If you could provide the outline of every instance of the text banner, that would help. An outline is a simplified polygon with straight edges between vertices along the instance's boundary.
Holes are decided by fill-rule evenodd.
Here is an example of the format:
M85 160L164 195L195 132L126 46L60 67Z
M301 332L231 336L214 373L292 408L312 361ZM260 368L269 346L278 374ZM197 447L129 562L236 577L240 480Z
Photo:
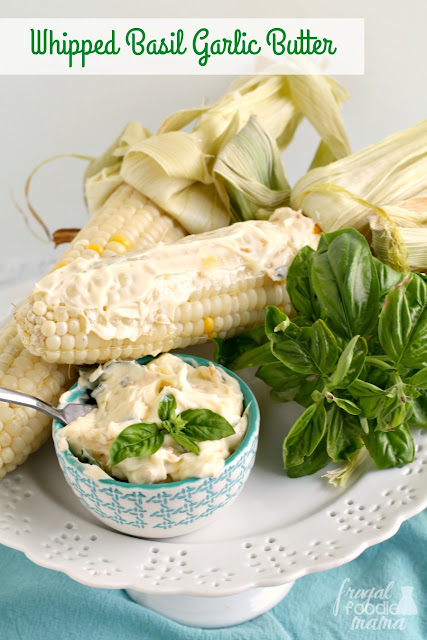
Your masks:
M7 75L114 75L167 75L171 74L194 75L229 75L263 73L361 75L364 71L364 19L327 19L245 18L223 19L182 18L146 19L142 18L110 19L32 19L0 19L0 74Z

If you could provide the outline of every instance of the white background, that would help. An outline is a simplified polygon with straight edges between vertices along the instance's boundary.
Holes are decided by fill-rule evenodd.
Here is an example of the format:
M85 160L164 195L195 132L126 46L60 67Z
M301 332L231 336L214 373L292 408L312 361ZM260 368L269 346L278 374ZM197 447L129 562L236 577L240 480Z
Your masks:
M197 105L204 99L214 101L228 86L230 77L139 77L133 76L67 77L0 77L0 222L0 262L22 259L40 259L53 251L36 240L29 232L11 200L11 190L22 204L25 179L33 167L44 158L62 152L97 154L109 145L128 120L136 119L154 132L164 117L177 109ZM427 20L427 3L422 0L345 0L307 0L298 2L285 0L260 0L202 2L193 0L144 2L140 1L93 0L89 3L78 0L62 5L56 0L20 1L2 0L0 17L180 17L346 17L365 18L365 76L339 77L352 96L344 108L344 116L353 150L357 150L400 129L410 126L426 116L427 96L426 70L427 54L425 32ZM86 218L81 185L85 164L81 161L66 159L43 168L36 178L32 191L32 201L51 228L82 226ZM304 125L284 156L286 172L291 184L305 172L317 144L316 136L308 125Z

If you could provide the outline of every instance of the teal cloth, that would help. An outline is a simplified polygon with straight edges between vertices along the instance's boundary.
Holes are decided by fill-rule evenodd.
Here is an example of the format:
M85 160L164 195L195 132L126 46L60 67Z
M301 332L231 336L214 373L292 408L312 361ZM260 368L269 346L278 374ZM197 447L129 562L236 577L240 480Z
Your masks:
M367 550L351 563L329 571L306 576L298 580L288 596L271 611L251 621L238 626L221 629L205 630L179 625L131 601L124 591L94 589L78 584L63 574L39 567L29 561L22 553L0 546L0 640L81 640L85 638L96 640L271 640L372 640L386 640L397 638L408 640L425 640L427 636L426 612L427 608L426 579L427 571L426 540L427 510L402 525L398 533L390 539ZM351 625L354 616L349 604L366 603L366 599L357 599L356 589L385 589L390 582L394 582L385 595L390 597L381 600L380 593L369 601L375 605L400 601L401 587L412 587L412 599L404 598L403 613L386 616L389 621L402 621L404 628L375 630L369 628L352 630ZM345 586L355 590L352 594L346 591L342 594L336 616L333 609L342 584L347 579ZM366 623L378 615L370 615L368 611L358 616Z

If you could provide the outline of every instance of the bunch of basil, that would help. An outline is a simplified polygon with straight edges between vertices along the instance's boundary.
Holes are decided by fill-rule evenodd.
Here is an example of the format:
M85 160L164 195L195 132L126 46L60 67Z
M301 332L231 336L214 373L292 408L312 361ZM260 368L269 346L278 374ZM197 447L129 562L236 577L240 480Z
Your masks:
M374 258L364 237L353 228L322 235L316 252L306 245L294 258L287 275L287 288L298 317L291 319L275 307L267 307L265 327L247 332L231 340L216 340L218 362L234 370L261 365L256 374L272 388L272 398L285 402L294 400L306 408L283 442L283 460L289 476L297 477L314 473L332 461L351 461L365 446L379 469L402 465L414 459L414 443L409 427L427 425L427 281L424 275L399 273Z

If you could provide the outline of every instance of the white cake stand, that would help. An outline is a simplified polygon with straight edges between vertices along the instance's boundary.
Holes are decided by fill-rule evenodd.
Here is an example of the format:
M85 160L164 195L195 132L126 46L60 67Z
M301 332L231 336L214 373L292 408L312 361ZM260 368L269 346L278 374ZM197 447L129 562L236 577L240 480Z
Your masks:
M260 442L255 466L248 481L236 502L210 525L192 534L163 541L139 539L123 535L104 526L82 506L63 478L51 442L46 445L23 465L0 482L0 543L22 551L35 563L65 573L78 582L97 588L126 589L134 600L184 624L206 627L222 627L246 621L268 610L284 597L298 577L339 566L357 557L363 550L392 536L403 522L427 506L427 444L424 430L413 431L417 453L414 463L401 468L377 471L369 461L355 473L345 489L335 489L320 476L323 472L301 479L288 479L282 470L281 447L283 438L301 409L293 404L277 404L270 401L267 387L248 370L241 375L251 386L259 401L261 412ZM19 300L24 290L31 289L31 282L23 288L1 291L0 302ZM209 347L188 350L195 354L209 356Z

